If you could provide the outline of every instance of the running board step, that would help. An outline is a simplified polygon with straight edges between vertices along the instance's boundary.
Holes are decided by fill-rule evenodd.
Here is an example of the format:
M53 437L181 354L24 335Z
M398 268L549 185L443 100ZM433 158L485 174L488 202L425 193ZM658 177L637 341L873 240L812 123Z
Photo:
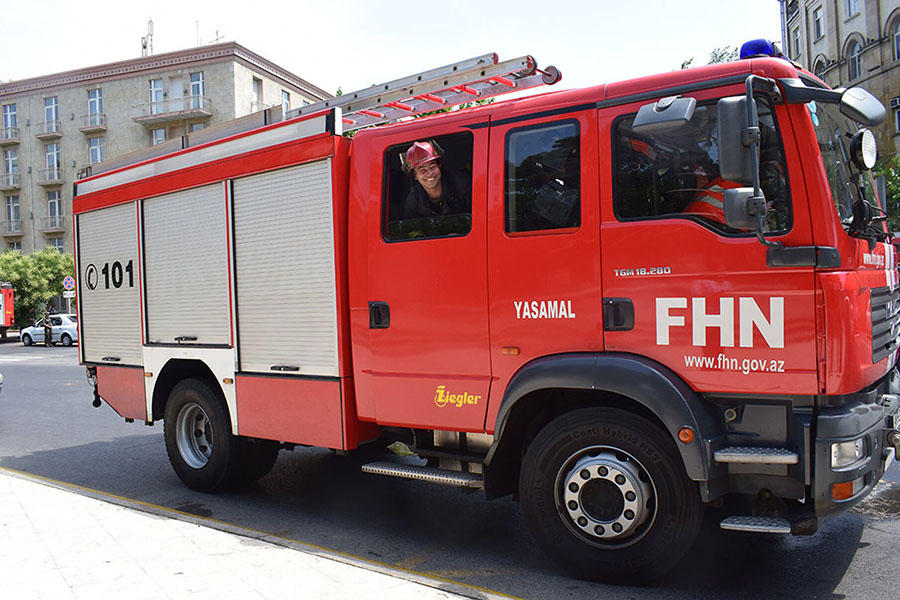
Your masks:
M775 448L740 446L734 446L715 451L714 456L715 462L720 463L761 464L796 464L800 461L798 454L786 448Z
M726 530L763 533L783 534L787 534L791 533L791 526L789 522L781 517L773 516L730 516L721 521L720 528Z
M401 464L390 462L373 462L361 466L362 472L420 480L445 485L478 489L483 488L483 477L479 474L434 468L430 467Z

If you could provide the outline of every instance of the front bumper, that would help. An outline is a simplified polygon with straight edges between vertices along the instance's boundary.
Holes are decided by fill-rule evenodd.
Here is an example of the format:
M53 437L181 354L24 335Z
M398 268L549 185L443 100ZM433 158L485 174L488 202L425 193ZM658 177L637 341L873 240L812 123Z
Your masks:
M815 456L814 460L815 470L812 489L816 518L828 517L848 510L872 491L894 458L900 458L900 449L896 445L900 439L900 394L900 377L894 369L877 389L858 394L856 401L842 406L821 409L816 420ZM832 444L863 439L865 451L862 457L848 466L832 467ZM841 486L835 484L845 484L844 489L853 489L852 495L841 494L838 490Z

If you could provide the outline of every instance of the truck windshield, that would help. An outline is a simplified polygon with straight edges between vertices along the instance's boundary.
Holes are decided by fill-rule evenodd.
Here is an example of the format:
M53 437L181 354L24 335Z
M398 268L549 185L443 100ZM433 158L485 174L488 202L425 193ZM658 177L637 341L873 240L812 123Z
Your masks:
M818 143L836 211L845 231L849 231L853 226L853 204L862 198L873 206L881 207L876 198L873 180L870 172L859 174L850 162L850 140L858 128L854 122L840 113L839 105L813 102L807 104L816 133Z

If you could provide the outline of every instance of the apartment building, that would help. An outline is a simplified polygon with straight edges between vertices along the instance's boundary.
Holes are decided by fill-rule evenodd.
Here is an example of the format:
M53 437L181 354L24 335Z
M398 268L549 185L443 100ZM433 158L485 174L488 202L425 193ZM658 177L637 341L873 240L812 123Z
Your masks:
M29 252L49 246L68 253L73 250L71 207L73 183L83 167L177 138L189 133L277 105L287 109L329 98L330 94L232 41L0 84L0 224L0 250L13 249Z
M873 129L879 143L879 154L883 156L900 152L900 0L780 0L781 6L783 46L786 55L817 75L833 88L863 86L882 101L889 110L888 119L880 126Z

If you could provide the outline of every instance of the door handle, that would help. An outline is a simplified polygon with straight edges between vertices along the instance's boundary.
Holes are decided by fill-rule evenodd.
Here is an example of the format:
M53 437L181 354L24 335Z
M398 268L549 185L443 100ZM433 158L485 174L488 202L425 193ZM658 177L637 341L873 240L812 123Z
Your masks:
M634 329L634 307L632 301L627 298L603 298L603 322L605 331L628 331Z
M390 312L389 305L385 302L369 302L370 321L369 326L370 329L387 329L390 325Z

